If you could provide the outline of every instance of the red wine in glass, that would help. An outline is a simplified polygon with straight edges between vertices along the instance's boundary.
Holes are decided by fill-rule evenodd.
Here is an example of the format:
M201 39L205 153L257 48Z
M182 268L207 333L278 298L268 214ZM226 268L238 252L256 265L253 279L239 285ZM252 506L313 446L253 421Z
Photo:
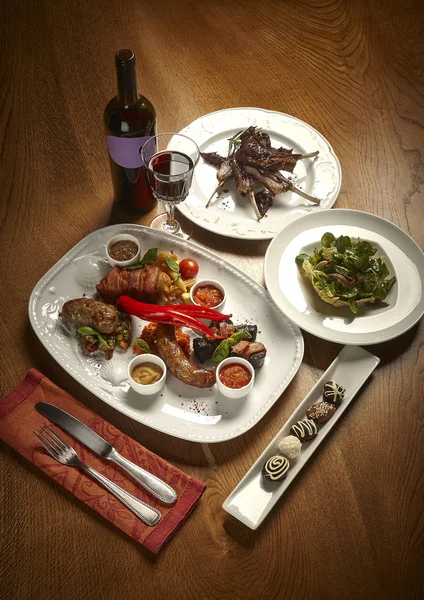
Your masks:
M186 224L183 220L175 218L175 207L186 199L189 193L193 177L194 170L199 160L200 152L196 143L186 135L174 133L164 133L153 137L144 144L140 152L143 163L146 168L147 177L155 198L161 201L165 208L166 212L155 217L149 226L153 228L188 239L192 236L193 229L192 224L186 219Z
M164 201L171 202L176 204L182 201L187 197L190 188L194 165L192 159L187 155L178 151L171 151L165 150L154 155L149 163L150 172L148 172L149 182L156 197Z

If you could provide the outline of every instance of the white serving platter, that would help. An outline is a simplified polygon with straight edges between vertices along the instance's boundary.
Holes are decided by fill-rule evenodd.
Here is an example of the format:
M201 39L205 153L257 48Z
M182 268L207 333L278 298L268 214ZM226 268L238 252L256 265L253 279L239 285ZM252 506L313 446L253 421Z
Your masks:
M341 417L359 390L380 362L378 358L361 347L345 346L340 353L281 429L222 505L225 510L253 530L257 529L282 496L309 459ZM303 444L300 454L296 459L290 461L290 468L285 479L280 482L271 482L265 481L261 474L263 465L271 457L278 454L278 444L285 436L290 435L290 429L293 424L305 417L306 411L311 405L321 399L324 383L329 380L334 380L346 389L345 397L333 416L325 423L318 426L319 430L317 436L310 441Z
M271 296L282 311L301 328L323 339L346 345L367 345L385 342L403 334L417 323L424 313L424 254L412 238L396 225L378 216L361 211L346 209L334 209L304 216L281 230L268 247L265 258L264 273L266 286ZM348 307L337 308L320 299L307 279L302 275L295 262L296 256L301 253L311 254L315 247L321 247L320 238L327 230L336 236L345 235L369 241L377 248L376 256L383 257L391 274L397 278L386 299L390 306L382 308L362 306L355 316Z
M205 163L201 158L195 170L192 185L188 198L178 206L178 210L189 219L201 227L223 236L244 239L272 239L282 227L305 214L331 208L335 202L340 191L342 176L339 160L328 140L312 126L293 116L279 112L258 108L242 107L226 109L207 114L197 119L179 132L194 139L202 152L217 152L223 156L228 155L228 140L238 132L254 125L269 134L273 147L281 147L292 148L295 153L319 152L317 157L298 161L293 174L287 174L300 189L320 199L320 205L315 205L292 192L276 195L272 206L264 218L257 222L248 199L240 196L235 187L234 180L228 181L207 209L205 205L217 185L217 169Z
M296 373L302 361L304 346L300 330L281 313L264 288L229 263L194 243L135 224L112 225L92 233L82 240L49 270L34 287L29 304L29 316L32 327L42 343L54 359L81 384L101 399L129 417L159 431L184 439L200 442L220 442L239 436L255 425L279 398ZM234 323L248 322L259 326L258 340L264 343L268 351L264 366L256 371L255 385L251 393L243 399L230 401L213 388L201 389L186 385L168 373L166 385L156 396L141 396L131 389L126 379L126 366L133 355L131 348L125 352L115 350L112 360L84 355L78 344L74 333L64 326L59 316L60 309L66 300L83 296L94 297L96 292L95 286L110 268L105 259L105 249L108 239L120 233L130 233L140 240L142 254L152 247L176 252L179 257L192 257L200 264L199 278L219 280L225 287L228 294L225 309L232 313ZM132 317L132 337L137 337L146 323Z

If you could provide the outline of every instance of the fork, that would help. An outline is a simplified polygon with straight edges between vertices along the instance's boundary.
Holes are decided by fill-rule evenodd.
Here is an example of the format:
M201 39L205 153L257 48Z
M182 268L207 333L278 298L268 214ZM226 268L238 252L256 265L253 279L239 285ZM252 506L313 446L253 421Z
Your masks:
M132 495L110 480L80 460L76 451L54 431L45 423L34 434L45 449L52 457L60 463L68 466L72 466L86 471L97 481L119 500L131 511L146 524L153 527L161 518L161 513L156 509Z

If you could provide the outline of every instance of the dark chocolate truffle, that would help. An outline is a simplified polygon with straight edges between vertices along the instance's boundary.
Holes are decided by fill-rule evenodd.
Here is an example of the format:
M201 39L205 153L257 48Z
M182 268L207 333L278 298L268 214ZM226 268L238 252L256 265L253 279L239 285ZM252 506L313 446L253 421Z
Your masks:
M324 401L332 403L338 406L343 399L346 390L342 386L331 380L332 381L327 381L324 385L323 393L323 397Z
M294 435L303 443L308 441L312 439L317 435L318 431L317 427L314 421L310 419L305 418L292 426L290 431Z
M265 464L262 470L262 474L264 478L270 481L279 481L283 480L286 476L290 465L288 459L282 456L277 455L270 458Z
M336 406L328 402L320 401L310 406L306 413L307 417L311 419L317 423L324 423L332 417L336 410Z

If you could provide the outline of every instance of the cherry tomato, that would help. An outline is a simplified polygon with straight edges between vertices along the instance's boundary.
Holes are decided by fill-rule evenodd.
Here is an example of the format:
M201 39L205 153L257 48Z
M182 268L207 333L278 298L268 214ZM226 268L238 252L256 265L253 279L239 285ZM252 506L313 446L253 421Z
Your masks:
M199 271L199 265L194 259L190 258L185 258L179 263L180 271L181 275L183 279L190 279L195 278Z

